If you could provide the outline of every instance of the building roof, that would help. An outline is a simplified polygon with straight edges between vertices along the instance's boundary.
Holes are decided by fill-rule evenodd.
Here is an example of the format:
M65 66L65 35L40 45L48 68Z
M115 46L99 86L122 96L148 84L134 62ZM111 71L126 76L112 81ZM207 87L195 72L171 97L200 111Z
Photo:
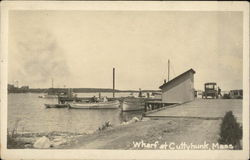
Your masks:
M158 88L162 89L164 87L169 85L178 79L182 78L182 77L191 72L194 74L195 74L195 72L192 68L187 71L179 75L173 79L169 81L166 83L165 83Z

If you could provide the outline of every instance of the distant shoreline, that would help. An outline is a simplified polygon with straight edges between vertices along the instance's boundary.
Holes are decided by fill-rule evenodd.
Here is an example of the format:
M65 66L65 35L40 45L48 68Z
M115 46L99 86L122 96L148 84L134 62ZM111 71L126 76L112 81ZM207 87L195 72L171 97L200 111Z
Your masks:
M113 89L105 88L72 88L72 91L76 93L88 93L105 92L112 93L113 91ZM47 93L50 88L31 88L23 90L21 88L17 88L13 90L8 90L8 93ZM138 90L115 90L116 93L123 92L131 92L135 93L140 91ZM68 90L68 88L52 88L56 91L54 92L64 92ZM160 92L160 90L140 90L143 92Z

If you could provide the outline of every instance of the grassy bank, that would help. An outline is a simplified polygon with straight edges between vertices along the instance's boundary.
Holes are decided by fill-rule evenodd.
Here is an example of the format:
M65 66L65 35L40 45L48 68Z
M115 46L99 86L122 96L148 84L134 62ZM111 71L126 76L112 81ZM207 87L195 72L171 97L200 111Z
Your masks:
M154 119L144 118L142 120L124 123L118 126L114 127L109 123L105 123L92 134L77 134L65 132L37 133L16 134L14 139L8 139L8 148L32 148L35 141L44 136L48 138L51 143L50 149L62 149L115 149L136 150L147 149L145 150L154 149L178 150L197 149L212 149L216 150L221 149L229 149L221 147L218 143L220 136L221 120L209 120L189 118L166 118ZM206 144L210 148L198 148Z
M158 141L158 144L171 143L180 144L184 142L188 144L192 143L195 144L202 144L205 142L211 144L216 143L219 135L219 126L221 122L220 120L205 120L174 118L169 119L157 119L153 120L141 121L127 125L122 125L114 128L110 128L90 135L85 135L78 138L76 144L67 145L59 148L63 148L68 149L72 148L87 149L154 149L156 148L140 147L136 147L133 145L137 142L143 142L152 144Z

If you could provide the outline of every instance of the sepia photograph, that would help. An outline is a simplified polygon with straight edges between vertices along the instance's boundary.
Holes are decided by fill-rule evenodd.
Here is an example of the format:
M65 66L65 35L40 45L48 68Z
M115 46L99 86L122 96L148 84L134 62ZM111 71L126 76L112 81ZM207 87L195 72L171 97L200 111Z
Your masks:
M35 151L58 152L57 157L69 150L84 153L88 151L95 151L88 158L100 159L105 158L111 158L112 153L117 154L118 158L124 159L121 155L131 151L145 158L180 158L178 152L186 154L213 151L217 154L206 156L216 159L216 155L221 158L220 153L228 153L227 160L231 154L237 154L244 160L249 156L249 26L249 9L247 3L210 3L211 8L205 9L206 4L198 10L199 6L178 8L178 3L168 3L152 2L153 4L142 2L135 3L104 2L100 4L88 2L80 3L66 2L66 4L41 2L25 3L6 2L2 7L1 12L1 22L1 42L2 46L1 65L1 144L4 148L6 157L14 156L6 153L22 151L31 153L30 157L35 157ZM93 154L103 152L107 153L102 157ZM178 151L175 156L171 157L173 151ZM147 153L153 153L151 157L146 157ZM174 5L177 9L168 9ZM155 155L159 151L164 155ZM76 159L80 158L70 155Z

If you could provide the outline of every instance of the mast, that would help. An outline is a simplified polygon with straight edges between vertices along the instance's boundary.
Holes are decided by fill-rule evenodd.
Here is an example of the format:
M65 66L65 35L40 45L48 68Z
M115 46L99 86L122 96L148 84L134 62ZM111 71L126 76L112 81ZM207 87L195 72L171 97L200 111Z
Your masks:
M52 89L53 87L53 77L52 79Z
M19 83L17 79L16 84L17 89L19 86L19 84L17 83Z
M168 80L169 82L170 74L170 60L168 60Z
M115 96L115 68L113 68L113 99Z

